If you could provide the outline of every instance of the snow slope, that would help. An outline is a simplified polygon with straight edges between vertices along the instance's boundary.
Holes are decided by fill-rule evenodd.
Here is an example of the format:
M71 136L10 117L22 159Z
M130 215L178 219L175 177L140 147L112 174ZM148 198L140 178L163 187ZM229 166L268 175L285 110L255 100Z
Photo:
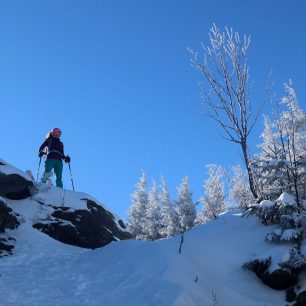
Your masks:
M181 253L178 252L181 240L180 236L153 242L132 240L118 241L96 250L90 250L64 244L53 239L31 226L38 219L42 219L49 214L48 205L62 205L78 209L86 209L84 199L91 199L100 204L97 200L85 194L39 184L39 192L30 198L22 200L5 200L15 212L20 213L22 224L15 230L6 232L5 235L17 238L13 255L0 258L0 306L12 305L51 306L87 305L98 306L144 306L148 305L201 306L264 306L278 306L285 305L284 292L275 291L262 284L255 274L240 268L246 261L266 255L281 256L285 251L280 247L265 243L264 236L273 230L273 226L265 227L255 217L241 218L239 212L230 212L221 216L216 220L185 233ZM28 179L27 174L9 165L1 166L0 170L8 174L17 173ZM47 204L40 206L39 201Z
M11 206L19 206L18 211L23 213L25 222L16 230L8 233L16 238L17 242L14 251L14 255L0 259L0 305L51 305L88 305L119 306L123 305L140 306L148 305L205 306L213 305L224 306L264 306L276 306L285 305L284 293L275 291L262 284L252 272L241 270L242 264L254 256L265 247L269 253L272 246L264 243L265 234L271 231L271 227L263 227L255 217L243 218L237 213L231 212L219 217L219 219L185 233L181 254L178 253L181 237L152 242L130 240L114 242L100 249L88 250L63 244L32 228L30 220L35 212L32 208L27 216L28 200L10 202Z

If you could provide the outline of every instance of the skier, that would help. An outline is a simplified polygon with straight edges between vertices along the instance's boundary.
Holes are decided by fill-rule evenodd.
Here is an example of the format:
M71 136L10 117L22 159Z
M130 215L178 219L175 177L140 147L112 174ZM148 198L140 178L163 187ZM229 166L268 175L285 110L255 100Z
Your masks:
M69 155L65 156L64 151L64 146L60 139L61 134L61 130L58 128L53 128L53 130L47 135L46 139L40 147L38 155L40 158L46 154L45 169L41 182L45 183L51 177L53 168L56 175L56 186L62 188L63 188L62 177L63 164L62 160L69 164L71 159L70 159ZM48 150L45 152L45 148Z

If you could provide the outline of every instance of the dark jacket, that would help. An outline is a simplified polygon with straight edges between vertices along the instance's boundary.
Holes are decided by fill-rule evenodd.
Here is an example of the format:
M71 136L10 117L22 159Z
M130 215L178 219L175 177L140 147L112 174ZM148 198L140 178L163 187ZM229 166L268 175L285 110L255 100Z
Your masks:
M60 160L65 159L64 150L64 146L60 139L52 136L48 138L47 138L41 146L40 145L39 151L43 151L47 146L47 159L55 159Z

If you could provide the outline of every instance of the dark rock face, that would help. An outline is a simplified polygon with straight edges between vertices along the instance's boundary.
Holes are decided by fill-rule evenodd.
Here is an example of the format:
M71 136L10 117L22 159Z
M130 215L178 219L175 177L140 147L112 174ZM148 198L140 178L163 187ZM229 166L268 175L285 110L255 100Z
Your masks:
M286 292L286 300L287 302L291 302L295 301L296 297L296 293L295 292L294 287L289 288Z
M271 273L266 273L264 277L263 278L263 282L270 287L277 290L285 290L291 287L297 283L297 276L286 270L281 269L277 269L279 270L276 270Z
M115 217L101 206L90 200L87 200L87 206L88 210L74 210L68 207L52 207L55 209L51 214L51 218L47 220L41 220L44 222L34 224L33 227L38 229L47 234L55 239L67 244L69 244L81 247L93 249L104 246L112 241L130 239L131 237L130 233L123 230L123 226L115 222ZM122 221L120 222L124 225Z
M0 198L0 233L4 233L6 229L14 229L18 227L20 223L19 222L16 216L13 212L11 208L8 207L4 201ZM6 253L11 254L14 246L12 243L13 240L15 240L14 238L0 237L0 256L2 256L2 253Z
M33 182L27 180L21 176L17 174L11 174L7 175L3 173L0 172L0 196L3 196L9 199L17 200L22 199L24 199L30 196L30 188L33 187Z
M296 299L296 304L295 302L294 306L305 306L306 304L306 291L301 292L299 295L298 295Z
M14 229L18 227L20 223L19 222L17 219L16 215L13 213L12 209L7 206L5 202L0 199L0 233L4 233L5 231L5 229Z
M2 253L7 253L4 256L8 254L12 255L12 250L14 247L15 246L11 244L9 240L14 240L11 238L12 239L0 238L0 257L2 257ZM6 252L3 252L4 251Z

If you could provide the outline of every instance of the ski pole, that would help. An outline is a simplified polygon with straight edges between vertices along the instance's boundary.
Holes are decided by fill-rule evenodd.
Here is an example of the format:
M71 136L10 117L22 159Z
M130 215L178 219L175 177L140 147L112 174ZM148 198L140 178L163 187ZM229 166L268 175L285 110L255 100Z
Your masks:
M74 185L72 173L71 169L70 162L68 164L70 172L71 181L73 189L74 192Z
M41 156L39 161L39 165L37 173L37 180L38 180L40 168L42 156Z
M37 174L37 179L38 181L39 174L41 163L42 156L40 156L39 164ZM44 155L47 155L45 154L47 153L43 152Z

